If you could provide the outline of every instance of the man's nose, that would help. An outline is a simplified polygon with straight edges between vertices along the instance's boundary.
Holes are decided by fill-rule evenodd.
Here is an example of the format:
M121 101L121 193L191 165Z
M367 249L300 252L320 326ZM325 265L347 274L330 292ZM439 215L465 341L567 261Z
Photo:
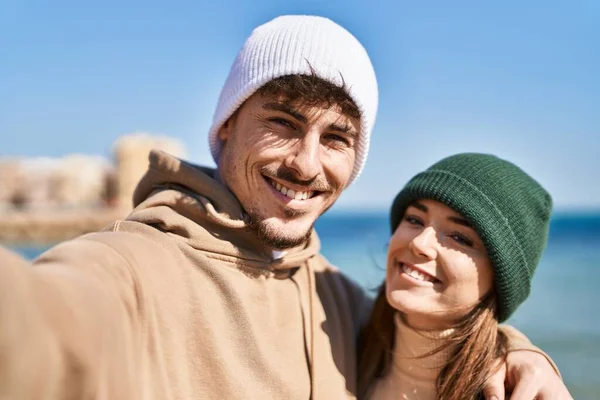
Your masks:
M322 169L322 166L320 156L320 136L309 133L297 142L286 159L285 165L289 168L295 171L299 180L308 181L313 179L318 176Z

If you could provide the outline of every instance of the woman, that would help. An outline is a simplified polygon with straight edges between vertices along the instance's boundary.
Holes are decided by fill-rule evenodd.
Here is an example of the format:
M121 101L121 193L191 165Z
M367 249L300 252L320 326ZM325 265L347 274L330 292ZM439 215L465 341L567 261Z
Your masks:
M552 204L551 196L533 179L515 165L491 155L470 153L452 156L442 160L413 178L396 197L391 210L392 237L388 249L386 279L379 292L369 323L361 335L362 351L359 376L362 397L372 399L480 399L484 381L506 355L506 340L497 323L505 321L529 295L531 279L546 243Z

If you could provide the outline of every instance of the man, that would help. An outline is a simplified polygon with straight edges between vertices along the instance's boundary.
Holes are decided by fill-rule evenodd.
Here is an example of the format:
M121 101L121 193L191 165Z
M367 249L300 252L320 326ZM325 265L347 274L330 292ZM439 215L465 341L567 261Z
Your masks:
M209 136L218 171L197 167L157 151L150 154L150 167L134 193L135 210L103 231L57 245L35 261L32 268L22 268L23 261L6 256L0 268L0 397L15 399L216 399L235 398L268 399L323 399L356 398L356 336L370 304L360 289L337 271L319 253L319 242L312 224L359 174L365 162L377 107L377 83L367 52L353 36L327 18L286 15L256 28L238 55L221 94ZM532 397L553 389L567 391L544 357L515 331L510 336L516 360L508 360L509 380L516 379ZM503 376L497 374L488 394L503 397Z

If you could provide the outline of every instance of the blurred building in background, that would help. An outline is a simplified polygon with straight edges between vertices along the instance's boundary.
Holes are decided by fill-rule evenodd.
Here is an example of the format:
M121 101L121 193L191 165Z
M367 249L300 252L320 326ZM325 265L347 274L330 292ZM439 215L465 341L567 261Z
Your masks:
M185 147L178 139L141 133L134 133L120 137L114 144L112 159L80 154L72 154L59 158L30 158L12 157L0 158L0 243L29 243L50 244L101 229L115 219L125 217L132 207L132 195L137 183L147 169L149 152L153 149L160 149L178 157L185 157Z
M155 136L142 133L137 133L124 136L118 139L113 146L113 151L115 159L117 175L117 179L116 202L121 206L126 208L131 206L133 193L138 182L148 168L148 154L153 149L159 149L180 158L185 157L185 146L179 141L170 137L160 136Z

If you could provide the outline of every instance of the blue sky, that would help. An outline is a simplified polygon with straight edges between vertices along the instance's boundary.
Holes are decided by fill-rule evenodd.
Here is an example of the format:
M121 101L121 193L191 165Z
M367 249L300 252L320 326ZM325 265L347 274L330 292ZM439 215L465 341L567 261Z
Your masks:
M0 155L57 156L76 151L110 156L112 142L120 135L136 131L178 136L188 147L190 160L212 165L206 138L218 94L238 49L254 27L280 14L315 14L329 17L352 31L365 46L375 66L380 88L380 106L367 166L358 181L344 193L336 208L387 208L394 195L411 176L446 155L464 151L491 152L517 163L549 189L559 210L600 209L600 4L597 0L502 2L464 1L244 1L105 1L101 2L4 0L0 5Z

